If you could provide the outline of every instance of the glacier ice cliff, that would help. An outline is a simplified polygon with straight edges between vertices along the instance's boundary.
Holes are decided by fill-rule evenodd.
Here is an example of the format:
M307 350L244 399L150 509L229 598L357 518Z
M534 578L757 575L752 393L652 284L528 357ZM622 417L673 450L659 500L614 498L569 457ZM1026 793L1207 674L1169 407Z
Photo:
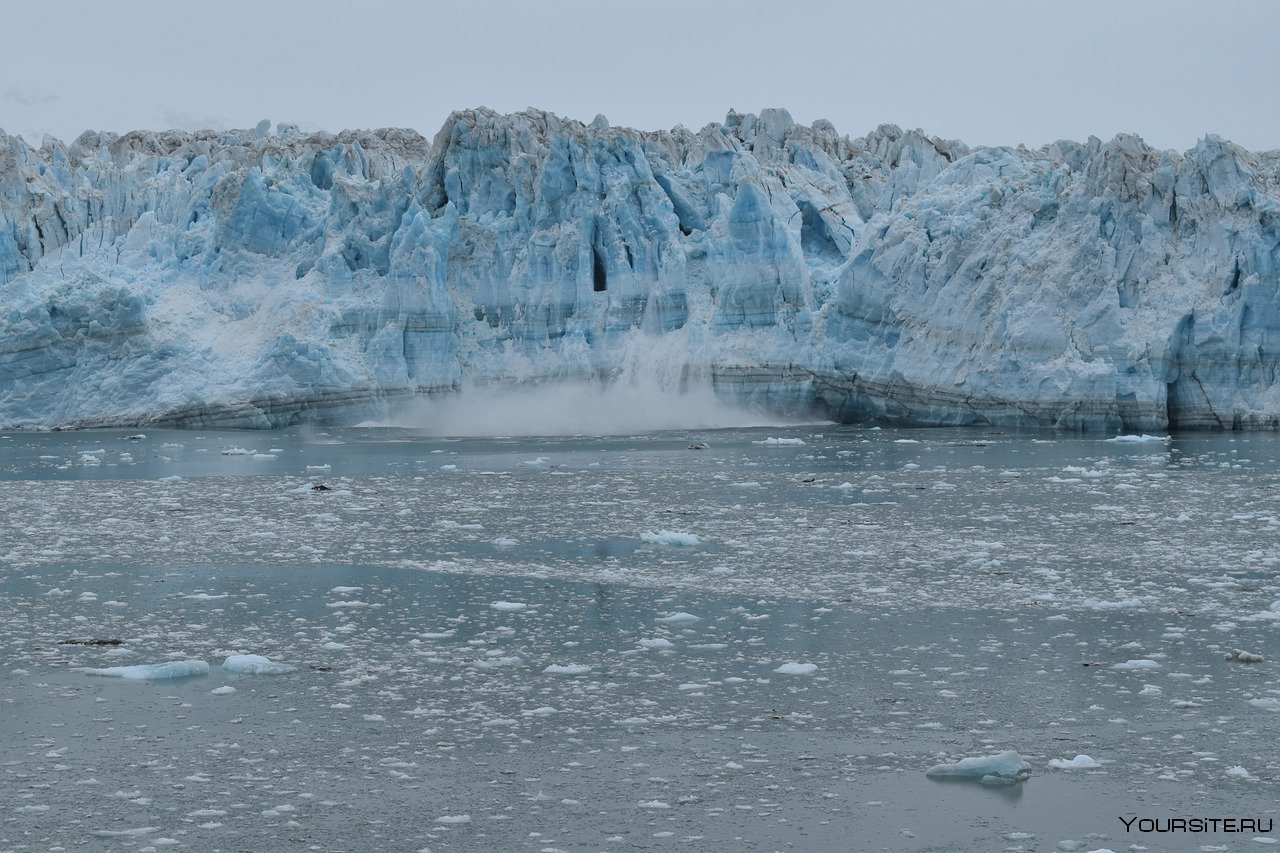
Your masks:
M862 138L840 137L828 121L797 125L783 109L729 116L700 130L648 132L568 120L537 110L504 116L484 109L454 113L432 142L410 130L303 134L289 124L226 132L86 133L69 145L47 138L38 149L0 131L0 428L38 428L149 424L271 426L468 387L576 379L622 381L644 371L672 384L705 378L723 396L790 412L821 412L842 421L1049 426L1067 429L1274 428L1280 424L1280 152L1254 153L1210 135L1187 153L1151 149L1134 135L1027 148L975 148L886 125Z

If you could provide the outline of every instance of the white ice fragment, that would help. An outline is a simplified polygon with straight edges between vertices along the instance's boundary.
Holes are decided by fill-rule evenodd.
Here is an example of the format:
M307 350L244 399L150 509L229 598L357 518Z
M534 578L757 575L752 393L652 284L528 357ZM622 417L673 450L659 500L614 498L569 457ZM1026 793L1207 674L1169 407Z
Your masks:
M492 609L503 612L518 612L526 610L529 606L526 602L496 601L490 604Z
M99 838L122 838L135 837L152 833L158 831L160 827L149 826L122 830L92 830L87 833L91 836Z
M1159 669L1161 666L1157 661L1149 659L1130 659L1130 660L1112 665L1111 669L1121 671L1133 671Z
M201 660L182 660L156 664L148 664L99 668L84 668L80 671L90 675L121 678L128 680L165 680L207 675L209 671L208 663Z
M450 825L466 824L471 822L471 816L465 814L461 815L448 815L435 818L435 823L439 824Z
M794 445L805 445L806 443L803 439L797 438L784 438L768 437L765 439L751 442L755 445L777 446Z
M952 778L973 779L992 784L998 784L1024 781L1030 774L1031 765L1016 752L1012 750L986 756L966 757L956 762L935 765L926 771L927 776L937 778Z
M1235 649L1225 655L1225 660L1235 661L1243 663L1258 663L1264 660L1263 655L1246 651L1239 649Z
M1167 442L1172 441L1172 436L1160 436L1145 434L1132 434L1128 435L1119 435L1104 441L1114 443L1138 443Z
M224 685L210 691L211 694L217 696L223 696L232 694L236 692L236 688L229 685Z
M1053 759L1048 762L1051 768L1068 770L1075 769L1095 769L1100 767L1101 765L1088 755L1080 754L1071 759Z
M658 618L654 621L670 624L688 623L700 621L700 617L682 611L668 614Z
M580 664L568 664L566 665L550 664L542 671L546 674L573 675L582 675L590 672L592 667Z
M267 675L288 673L296 670L296 666L272 661L264 656L253 654L229 655L222 664L223 669L231 673L244 675L253 674L263 674Z
M785 675L804 676L811 675L817 671L817 665L810 663L804 663L788 662L774 669L773 672Z
M698 545L700 541L699 537L691 533L665 530L661 530L657 532L645 531L640 534L640 539L646 543L677 547L690 547Z

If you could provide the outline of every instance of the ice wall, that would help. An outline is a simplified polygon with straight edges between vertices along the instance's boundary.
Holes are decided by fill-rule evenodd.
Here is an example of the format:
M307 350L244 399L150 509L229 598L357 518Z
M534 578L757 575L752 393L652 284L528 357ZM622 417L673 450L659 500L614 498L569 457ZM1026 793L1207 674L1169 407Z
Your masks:
M1132 136L1028 149L978 148L885 126L858 140L839 136L827 121L798 126L782 109L729 117L697 131L643 132L530 111L510 116L479 110L454 113L432 142L407 129L305 135L287 124L234 132L85 134L69 145L48 138L39 149L0 133L0 427L64 427L158 423L272 426L469 387L566 379L614 382L711 383L719 394L789 412L926 424L1050 425L1065 428L1276 427L1280 416L1275 380L1280 342L1280 152L1251 153L1212 136L1184 154L1154 150Z

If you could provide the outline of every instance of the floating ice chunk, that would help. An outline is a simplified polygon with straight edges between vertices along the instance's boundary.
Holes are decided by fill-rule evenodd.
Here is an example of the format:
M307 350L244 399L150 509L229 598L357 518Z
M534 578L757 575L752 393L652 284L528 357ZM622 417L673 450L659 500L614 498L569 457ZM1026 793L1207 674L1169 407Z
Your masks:
M804 663L788 662L774 669L773 672L780 674L787 675L804 676L811 675L817 671L817 665L810 663Z
M573 664L563 665L553 664L548 666L542 671L546 674L573 675L580 675L588 673L592 670L592 667L580 664Z
M272 661L265 656L250 654L228 656L222 666L224 670L236 674L282 674L296 671L296 666Z
M348 645L335 641L330 641L321 645L321 648L331 651L344 651L350 648Z
M537 458L523 462L522 464L527 467L536 468L544 468L548 467L550 461L548 457L537 457Z
M1112 665L1111 669L1122 671L1133 671L1158 669L1162 667L1157 661L1149 659L1130 659L1130 660Z
M490 604L490 608L504 612L518 612L526 610L529 606L526 602L496 601Z
M1088 755L1080 754L1071 759L1053 759L1048 762L1051 768L1068 770L1077 769L1095 769L1100 767L1101 765Z
M175 483L181 481L182 477L178 475L168 475L170 476L163 477L158 480L158 482L165 483Z
M211 695L220 696L229 695L236 692L236 688L229 685L224 685L210 691Z
M502 548L511 548L515 547L519 544L518 540L513 538L500 536L494 539L492 543L495 547Z
M1130 435L1120 435L1105 440L1106 442L1117 443L1139 443L1162 442L1168 442L1172 440L1171 436L1158 436L1146 434L1134 434Z
M232 447L221 450L221 455L228 456L237 456L246 455L250 452L244 448L236 447Z
M336 586L330 589L331 594L344 595L357 594L363 591L363 587L359 586Z
M129 680L165 680L207 675L210 669L207 662L200 660L183 660L163 663L101 668L82 668L83 672L90 675L109 677L116 677Z
M1081 607L1092 610L1099 610L1104 611L1109 610L1128 609L1141 607L1146 603L1142 598L1136 597L1119 600L1104 600L1092 598L1088 598L1081 601Z
M751 444L758 445L774 446L789 445L795 446L807 444L804 440L799 438L784 438L768 437L762 440L754 441Z
M87 833L91 836L99 838L122 838L135 837L152 833L158 831L160 827L149 826L122 830L92 830Z
M649 649L669 649L674 648L674 644L668 639L660 638L649 638L641 639L637 642L641 647Z
M658 532L646 531L641 533L640 537L642 541L652 544L657 544L676 547L690 547L698 545L700 541L699 537L691 533L665 530L659 530Z
M277 458L276 454L266 453L256 453L251 456L255 460L266 460L273 459Z
M1238 649L1234 649L1229 653L1225 655L1225 660L1235 661L1243 663L1259 663L1265 659L1262 655Z
M1272 712L1280 712L1280 699L1269 697L1246 700L1253 707Z
M435 823L439 824L450 825L467 824L471 822L471 815L452 815L442 816L435 819Z
M1004 784L1023 781L1030 776L1031 765L1015 751L1006 751L988 756L966 757L956 762L936 765L926 771L927 776L937 778L949 778L972 779L988 784Z
M671 808L670 804L662 801L655 800L639 802L638 807L644 809L664 810Z
M654 621L670 624L688 623L700 621L700 617L682 611L673 613L658 618Z
M1225 775L1237 778L1252 780L1256 779L1245 767L1237 765L1226 768Z
M733 483L731 487L742 489L757 489L761 488L761 484L757 481L746 481L742 482Z

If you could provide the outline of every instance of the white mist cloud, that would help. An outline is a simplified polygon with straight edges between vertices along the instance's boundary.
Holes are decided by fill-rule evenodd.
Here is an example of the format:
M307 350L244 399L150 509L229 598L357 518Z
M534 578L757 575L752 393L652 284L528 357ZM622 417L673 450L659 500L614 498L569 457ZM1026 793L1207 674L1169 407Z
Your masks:
M717 397L709 384L692 384L682 390L670 390L655 382L601 384L590 382L568 382L496 388L467 389L454 396L420 400L386 421L366 422L362 426L398 427L418 430L430 435L479 437L515 436L626 435L659 431L793 425L800 422L755 409L731 404Z

